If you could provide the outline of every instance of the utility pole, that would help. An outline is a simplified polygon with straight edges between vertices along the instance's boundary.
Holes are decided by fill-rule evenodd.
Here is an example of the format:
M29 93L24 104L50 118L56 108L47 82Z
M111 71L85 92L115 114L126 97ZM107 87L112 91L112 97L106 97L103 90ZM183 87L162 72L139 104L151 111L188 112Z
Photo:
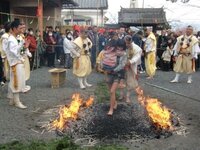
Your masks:
M42 40L43 38L43 0L38 0L38 24L41 35Z
M99 4L100 0L97 0L97 23L96 24L98 28L98 20L99 16L98 18L99 12L98 14L99 8Z

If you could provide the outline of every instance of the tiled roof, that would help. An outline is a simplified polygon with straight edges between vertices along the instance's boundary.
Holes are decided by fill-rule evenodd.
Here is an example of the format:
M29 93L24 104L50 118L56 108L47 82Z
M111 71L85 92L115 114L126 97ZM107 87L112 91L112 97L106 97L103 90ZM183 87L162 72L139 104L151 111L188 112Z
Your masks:
M78 4L78 6L71 6L63 5L63 8L70 9L98 9L96 8L101 9L108 9L108 1L106 0L73 0L74 2Z
M119 18L118 18L119 23L124 24L128 24L141 25L141 24L145 25L160 24L167 24L167 22L164 10L161 8L122 8L119 13Z

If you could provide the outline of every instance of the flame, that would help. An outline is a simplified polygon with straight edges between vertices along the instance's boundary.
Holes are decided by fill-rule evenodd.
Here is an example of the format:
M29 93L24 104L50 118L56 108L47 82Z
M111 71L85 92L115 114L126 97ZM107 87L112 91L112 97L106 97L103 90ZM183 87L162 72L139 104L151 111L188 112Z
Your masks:
M94 98L92 97L90 97L85 103L86 107L90 107L93 103L94 102Z
M81 106L84 104L82 98L81 100L80 94L73 94L72 99L72 100L69 106L61 106L59 110L59 118L53 121L51 125L52 127L53 128L61 130L64 130L65 126L66 128L66 123L70 120L76 120L78 116L78 112L79 112ZM85 103L87 107L91 106L93 104L94 100L93 96L92 98L91 96Z
M150 118L156 127L163 129L172 129L171 117L171 113L169 109L162 105L162 103L157 99L145 97L142 89L140 87L136 89L136 93L138 94L138 100L142 106L144 106Z

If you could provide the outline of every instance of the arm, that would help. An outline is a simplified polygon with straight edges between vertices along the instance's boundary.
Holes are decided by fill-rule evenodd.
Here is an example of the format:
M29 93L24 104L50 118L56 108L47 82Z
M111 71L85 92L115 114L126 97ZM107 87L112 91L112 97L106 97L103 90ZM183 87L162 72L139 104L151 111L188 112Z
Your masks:
M174 54L172 55L177 56L178 54L178 42L176 42L176 44L174 46L173 50Z
M151 52L153 45L153 40L151 39L147 39L145 43L146 45L146 50L145 48L146 53Z
M20 42L17 46L14 42L10 41L8 44L8 49L9 47L10 53L11 53L15 56L14 57L18 58L18 59L23 61L23 57L21 56L20 52L23 47L23 42Z
M198 43L197 41L197 43L193 45L192 50L192 54L193 58L197 59L198 57L199 52L200 54L200 49Z
M27 38L28 42L30 43L29 47L33 49L36 49L37 47L37 42L32 40L36 40L34 37L31 41L31 38Z
M80 53L79 52L80 48L74 43L71 43L71 45L69 49L72 54L76 56L74 57L80 57Z
M119 63L117 67L115 67L114 72L118 72L119 71L125 67L127 61L127 57L125 53L124 55L120 57Z
M141 59L142 50L139 46L135 45L134 44L134 49L137 50L136 54L128 61L132 64L133 64L137 62Z

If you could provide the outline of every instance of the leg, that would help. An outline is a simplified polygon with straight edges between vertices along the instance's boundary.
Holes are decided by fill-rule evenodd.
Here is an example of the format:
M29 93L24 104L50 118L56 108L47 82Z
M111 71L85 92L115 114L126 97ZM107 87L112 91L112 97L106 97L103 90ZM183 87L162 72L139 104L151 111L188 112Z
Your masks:
M23 109L27 108L27 106L23 105L20 100L19 97L19 93L13 93L14 99L14 103L16 107Z
M83 78L83 84L87 87L91 87L92 85L93 84L89 84L87 81L87 76Z
M9 100L9 105L14 105L14 98L13 100L14 96L12 92L10 86L10 82L8 85L8 90L7 97Z
M180 82L179 81L180 74L178 73L177 72L175 78L171 81L169 82L174 83Z
M132 90L128 89L127 90L126 97L126 101L129 105L131 103L130 96L130 91Z
M83 79L85 78L82 77L78 77L78 81L81 89L85 89L86 88L83 83Z
M124 84L124 80L122 79L121 79L119 84L119 88L123 89L124 88L127 86Z
M111 115L112 115L114 110L117 106L116 97L116 90L118 86L118 82L114 82L111 87L110 92L110 108L108 113L106 114Z
M189 74L187 83L190 84L192 83L192 74Z

